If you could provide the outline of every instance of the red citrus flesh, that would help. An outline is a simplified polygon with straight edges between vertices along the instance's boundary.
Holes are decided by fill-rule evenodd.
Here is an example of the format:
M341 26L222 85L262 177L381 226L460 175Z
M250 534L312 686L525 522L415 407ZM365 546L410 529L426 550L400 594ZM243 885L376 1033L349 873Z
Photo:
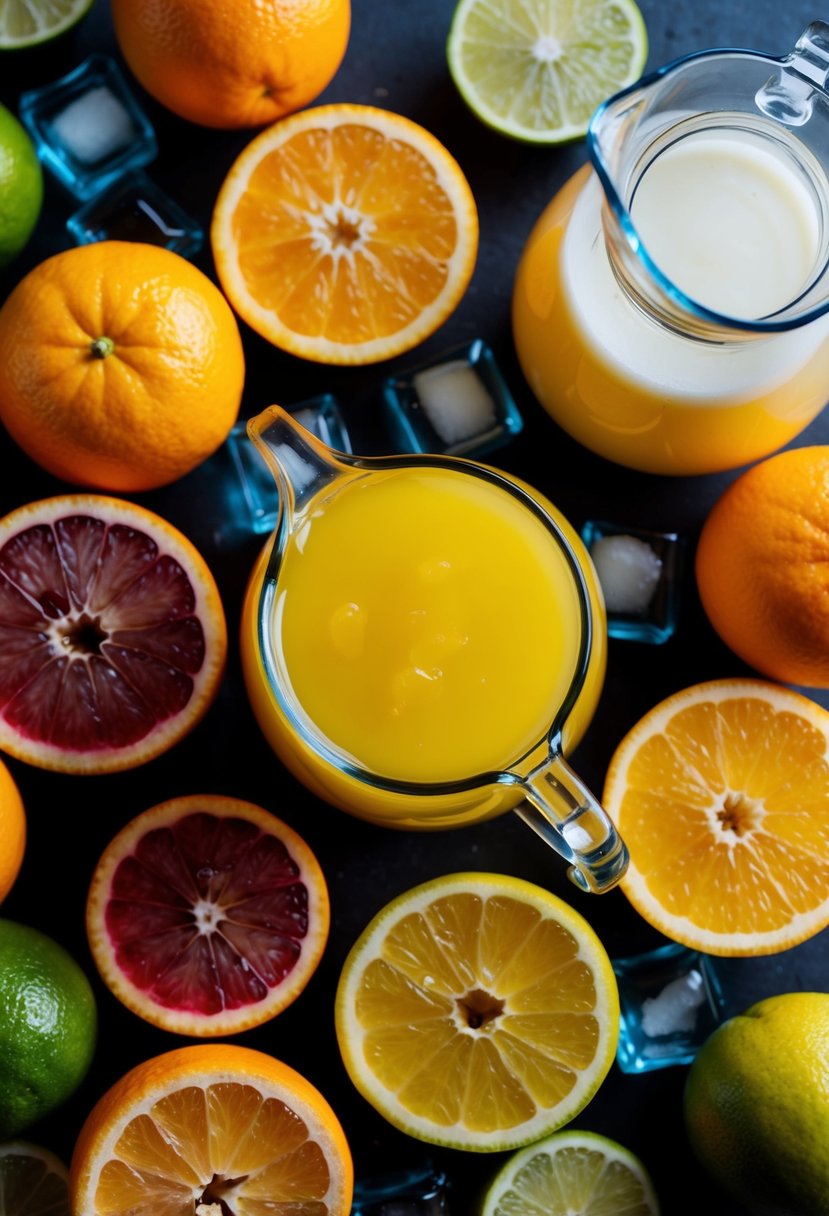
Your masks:
M206 795L171 800L137 817L109 845L95 871L86 913L91 949L105 982L126 1005L153 1023L184 1034L230 1034L273 1017L300 993L319 961L328 933L328 897L323 875L310 849L294 831L262 808L235 799Z
M131 767L165 751L200 718L215 694L226 654L226 628L217 588L200 554L170 524L135 504L95 495L72 495L31 504L0 520L0 745L22 760L63 771L105 772Z

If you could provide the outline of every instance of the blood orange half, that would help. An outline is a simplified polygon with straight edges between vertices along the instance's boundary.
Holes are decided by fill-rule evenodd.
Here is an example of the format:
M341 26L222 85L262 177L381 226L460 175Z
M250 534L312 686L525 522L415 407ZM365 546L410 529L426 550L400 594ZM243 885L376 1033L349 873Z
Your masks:
M94 872L87 904L87 930L93 957L106 985L127 1007L152 1024L176 1033L203 1036L225 1036L256 1026L276 1015L301 993L315 970L328 938L329 902L324 875L311 849L294 830L261 807L230 797L193 794L160 804L135 817L108 845Z
M225 618L217 586L203 558L187 539L164 519L137 505L111 497L79 494L50 498L21 507L0 520L0 748L33 765L63 772L97 774L132 768L165 752L198 722L214 698L224 667L227 645Z

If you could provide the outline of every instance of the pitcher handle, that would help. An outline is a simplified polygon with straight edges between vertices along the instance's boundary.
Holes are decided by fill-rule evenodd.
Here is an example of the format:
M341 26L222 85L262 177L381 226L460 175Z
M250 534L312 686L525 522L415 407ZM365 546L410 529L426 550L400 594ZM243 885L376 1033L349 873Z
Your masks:
M571 768L559 751L553 750L547 760L522 778L521 785L526 799L515 808L515 813L571 864L568 870L568 878L584 892L602 893L614 887L625 873L628 863L627 849L610 818L594 796Z

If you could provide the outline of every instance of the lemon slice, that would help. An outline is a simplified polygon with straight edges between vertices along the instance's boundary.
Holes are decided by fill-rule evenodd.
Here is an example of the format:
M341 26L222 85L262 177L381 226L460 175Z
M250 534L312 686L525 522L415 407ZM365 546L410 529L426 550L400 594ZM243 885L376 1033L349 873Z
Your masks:
M47 1149L24 1141L13 1141L0 1145L0 1212L5 1216L70 1216L68 1173L62 1162Z
M648 52L647 32L642 15L633 0L460 0L454 15L446 47L449 70L464 100L481 121L513 139L542 144L554 144L583 136L596 106L620 89L634 82L641 74Z
M439 878L401 894L377 915L354 945L344 965L336 998L336 1029L343 1060L356 1087L390 1123L418 1139L462 1149L499 1152L531 1142L573 1118L594 1095L613 1061L618 1032L618 993L607 953L587 922L566 903L540 887L509 876L463 872Z
M0 50L11 49L23 49L55 38L67 30L82 18L92 6L93 0L0 0Z
M480 1216L562 1216L607 1216L611 1213L627 1216L658 1216L659 1208L650 1178L641 1162L621 1145L600 1135L579 1131L567 1131L557 1133L514 1154L496 1176L486 1193Z

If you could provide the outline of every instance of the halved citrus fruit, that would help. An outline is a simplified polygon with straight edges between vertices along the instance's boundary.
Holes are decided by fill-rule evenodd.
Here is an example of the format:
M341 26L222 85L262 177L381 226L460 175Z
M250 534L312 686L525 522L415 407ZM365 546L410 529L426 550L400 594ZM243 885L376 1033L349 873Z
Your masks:
M345 963L336 998L336 1033L345 1065L356 1087L391 1123L416 1138L461 1149L495 1151L513 1148L539 1138L573 1118L594 1095L613 1061L618 1033L618 992L608 956L589 924L566 903L540 887L510 876L462 872L433 880L402 894L377 915L354 945Z
M583 136L598 104L639 77L647 59L648 41L644 18L633 0L499 0L458 0L447 43L448 68L460 93L477 118L503 134L522 141L541 144L554 144Z
M659 1207L651 1181L642 1163L623 1146L601 1135L576 1130L558 1132L512 1155L488 1187L481 1210L482 1216L572 1216L659 1216Z
M363 105L337 104L307 109L282 120L255 138L236 160L219 191L212 220L211 239L215 263L225 294L241 317L267 340L304 359L333 364L363 364L390 358L422 342L447 319L460 300L474 269L478 238L477 211L472 193L459 165L443 145L423 127L395 113Z
M128 823L106 848L94 871L87 902L86 921L92 955L106 985L125 1005L147 1021L174 1033L220 1037L256 1026L276 1015L296 998L312 976L325 947L329 925L329 901L324 876L311 849L294 830L259 806L215 794L180 797L149 809Z
M170 1216L181 1213L212 1216L230 1212L256 1216L348 1216L354 1174L349 1149L339 1121L324 1097L300 1074L267 1054L235 1045L214 1043L184 1047L142 1062L117 1082L92 1109L77 1139L70 1169L72 1211L85 1216Z
M62 772L96 774L131 768L162 754L196 725L214 698L224 667L227 643L225 619L218 589L205 561L189 541L167 521L140 506L111 497L81 494L55 497L22 506L0 520L0 748L33 765Z
M629 847L631 864L620 886L644 919L670 938L707 953L738 956L777 953L813 935L829 923L829 712L805 697L763 680L728 679L697 684L664 700L643 717L618 745L607 774L603 802Z
M0 1145L0 1212L5 1216L70 1216L68 1178L68 1172L62 1162L50 1151L24 1141L12 1141Z

